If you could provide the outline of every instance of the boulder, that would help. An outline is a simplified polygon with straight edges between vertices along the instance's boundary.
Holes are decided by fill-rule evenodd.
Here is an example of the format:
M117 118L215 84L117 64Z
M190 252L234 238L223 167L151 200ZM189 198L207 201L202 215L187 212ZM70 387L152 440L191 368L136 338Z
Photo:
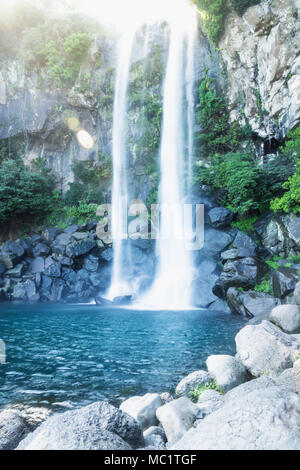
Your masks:
M285 267L281 267L273 272L271 278L271 282L274 296L281 299L293 292L299 279L298 270L290 268Z
M29 432L29 428L23 418L21 417L15 412L9 410L5 410L0 412L0 450L12 450L16 448L19 443L25 436Z
M244 257L239 255L239 250L235 248L233 249L227 250L221 253L221 259L224 263L225 262L229 260L235 260L239 258Z
M45 265L45 269L44 274L52 278L57 278L61 276L61 264L57 262L56 262L50 257L46 259Z
M294 393L290 393L273 383L268 381L267 385L256 387L255 381L251 381L251 390L245 393L245 388L238 393L235 391L241 387L247 387L248 383L234 389L229 394L236 392L233 398L224 401L224 405L199 422L196 428L191 429L177 442L172 446L170 450L300 450L300 399Z
M294 296L296 304L300 306L300 283L299 281L296 285L294 292Z
M228 355L212 355L214 356L209 356L206 362L209 374L215 379L220 389L226 392L239 385L247 380L247 372L245 367L239 359Z
M48 419L32 433L27 436L18 446L17 450L124 450L129 450L132 446L136 446L143 438L140 428L134 419L106 402L98 402L83 408L69 411L63 413L54 415Z
M70 226L65 229L64 232L67 234L71 234L71 235L75 233L79 230L79 226L75 224L74 224Z
M158 394L154 394L148 393L147 395L141 396L132 397L125 401L121 404L120 409L121 410L134 418L137 422L142 430L145 430L152 426L154 426L158 424L156 416L156 411L162 404L161 398Z
M228 226L230 224L233 219L234 215L232 211L224 207L218 207L210 210L208 214L209 221L211 225L215 228L224 228Z
M257 246L253 239L244 233L240 231L239 230L233 242L233 248L237 249L240 257L251 257L255 256Z
M46 228L43 232L42 234L45 239L46 240L51 243L52 243L57 236L62 233L62 230L58 228L54 227L52 228Z
M224 395L223 395L215 390L206 390L201 393L198 400L197 405L197 406L201 413L203 418L220 408L223 404L224 400Z
M5 273L6 269L7 271L7 266L5 265L3 261L0 260L0 276Z
M113 257L113 250L112 248L109 248L105 249L105 250L101 252L101 259L102 259L107 262L108 262L112 261Z
M189 397L190 393L194 389L199 385L206 385L211 382L211 377L209 373L205 371L201 370L192 373L182 379L179 383L176 388L176 395L179 396L185 396Z
M0 255L0 260L4 263L7 268L7 269L11 269L15 267L22 259L25 253L24 249L20 243L8 241L3 244L2 247Z
M157 409L156 414L158 419L163 427L167 437L168 443L170 444L174 443L180 439L186 432L189 429L193 426L193 424L200 414L199 410L195 404L190 401L187 397L182 397L168 403Z
M164 392L160 394L160 399L161 397L162 404L165 404L170 402L173 401L174 398L172 396L169 392Z
M84 267L87 271L91 272L95 272L97 271L99 266L99 262L98 258L92 255L88 255L84 260Z
M292 333L296 333L300 332L300 309L298 305L279 305L273 309L270 315L270 321L280 327L284 332L292 334Z
M24 264L21 263L21 264L16 265L14 268L10 269L6 272L5 276L11 278L19 278L22 276L24 269Z
M96 247L96 243L93 239L87 238L87 239L72 243L66 247L66 255L69 257L75 257L84 255L88 253L94 248Z
M248 325L241 330L237 335L235 339L236 345L237 355L249 372L255 377L257 377L263 374L268 374L272 377L280 374L285 369L292 367L295 356L300 349L300 339L282 332L277 326L267 321L264 321L257 325Z
M36 291L36 287L35 282L31 280L27 280L27 281L16 284L13 290L12 296L13 300L18 300L23 301L27 300L31 301L35 301L39 300L39 296Z
M299 396L300 394L300 358L296 360L293 365L293 375L294 387L295 391Z
M227 261L224 266L222 274L213 287L213 293L220 298L226 298L227 291L231 287L242 287L246 289L250 289L260 282L263 277L266 273L268 268L266 264L256 258L249 257L233 261Z
M60 255L65 255L67 246L70 242L71 238L71 234L67 233L62 233L56 237L52 244L52 249L53 253L62 254Z
M166 449L166 445L167 438L165 433L163 429L157 426L152 426L143 433L144 440L145 446L146 448L150 448L150 447L158 450L162 450Z
M39 243L33 248L32 252L34 257L43 256L47 256L50 252L50 248L44 243Z
M31 261L29 271L34 274L44 272L45 268L45 261L43 257L36 257Z
M203 250L207 255L217 255L223 251L232 243L233 237L230 233L226 233L223 231L215 229L210 227L205 227L205 240Z
M227 292L227 299L228 305L231 311L236 314L240 314L246 317L251 317L249 318L258 317L264 319L268 318L271 311L275 307L281 302L277 299L270 295L265 293L253 291L240 291L236 288L231 287Z

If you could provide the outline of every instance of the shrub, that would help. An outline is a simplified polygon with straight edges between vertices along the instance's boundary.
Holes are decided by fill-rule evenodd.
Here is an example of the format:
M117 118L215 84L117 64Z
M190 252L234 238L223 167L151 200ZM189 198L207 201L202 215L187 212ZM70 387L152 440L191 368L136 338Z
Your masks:
M13 220L30 221L37 221L53 210L54 204L53 195L54 193L55 181L48 170L39 163L39 167L32 171L26 167L22 161L18 160L7 159L3 161L0 167L0 223L7 223Z
M252 232L254 230L253 225L257 220L258 218L258 216L253 216L249 217L245 217L240 220L231 223L232 227L237 228L237 229L246 233Z
M210 40L215 44L217 44L224 30L225 21L229 10L228 4L227 0L193 0L199 9L201 15L204 28Z
M254 289L257 292L267 293L268 294L272 294L272 292L271 281L268 279L264 279L261 283L256 285Z
M222 394L224 393L217 384L215 379L214 379L206 385L200 384L190 392L190 397L193 402L197 402L200 396L204 391L209 390L214 390Z

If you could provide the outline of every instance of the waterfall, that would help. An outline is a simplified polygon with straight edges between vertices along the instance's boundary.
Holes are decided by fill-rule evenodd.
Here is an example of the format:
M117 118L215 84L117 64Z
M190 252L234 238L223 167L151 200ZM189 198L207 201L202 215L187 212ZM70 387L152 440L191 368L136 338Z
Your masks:
M182 204L185 196L184 185L184 130L185 126L183 101L185 84L184 75L184 64L185 42L189 25L180 17L176 16L170 23L170 38L169 53L163 95L163 122L160 158L160 187L159 191L160 217L159 231L156 249L158 262L156 275L152 286L139 303L144 308L175 309L185 309L191 307L191 285L193 277L193 266L191 254L187 249L187 242L184 238L184 216ZM192 158L193 89L192 71L193 67L192 51L189 51L190 61L188 74L189 92L189 143L190 151L189 158Z
M188 35L187 54L186 77L186 85L187 107L188 148L188 167L187 190L190 194L191 192L192 184L194 148L194 109L195 105L194 98L195 69L195 51L198 27L197 14L196 10L191 10L191 14L190 27Z
M128 195L127 172L126 143L127 130L126 126L127 104L127 95L132 48L135 32L135 30L131 30L123 34L120 40L118 50L114 105L113 124L113 175L112 198L111 226L113 242L113 261L111 285L106 296L109 300L113 300L115 297L129 295L131 291L128 279L130 269L127 263L124 262L128 254L123 242L127 239L127 203Z

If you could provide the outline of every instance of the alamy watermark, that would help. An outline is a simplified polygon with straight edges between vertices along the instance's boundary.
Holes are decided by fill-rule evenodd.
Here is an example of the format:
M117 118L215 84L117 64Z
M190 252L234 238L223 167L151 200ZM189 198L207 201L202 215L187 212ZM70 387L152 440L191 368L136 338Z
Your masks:
M5 364L6 362L6 348L5 344L3 340L0 340L0 364Z
M97 226L97 235L99 239L108 244L116 240L138 239L184 240L186 249L191 250L200 250L204 244L204 204L153 204L149 212L147 206L140 200L134 200L128 205L127 197L119 197L119 205L104 204L100 205L97 210L97 215L100 220Z

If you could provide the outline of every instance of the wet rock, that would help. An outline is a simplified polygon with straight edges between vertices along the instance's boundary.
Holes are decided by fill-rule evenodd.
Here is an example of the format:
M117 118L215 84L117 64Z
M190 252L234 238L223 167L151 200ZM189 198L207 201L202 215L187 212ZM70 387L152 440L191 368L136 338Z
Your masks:
M36 257L31 261L29 271L34 274L44 272L45 268L45 261L43 257Z
M52 277L56 277L57 278L61 276L61 264L57 262L56 262L51 258L47 258L45 264L45 268L46 268L44 272L45 275L54 278Z
M187 376L181 380L177 386L175 391L177 396L185 396L189 397L192 390L196 388L199 385L206 385L210 383L212 379L212 378L208 372L201 370L192 373Z
M233 241L233 237L230 233L226 233L222 231L213 228L207 227L205 231L205 238L204 245L203 249L205 253L212 255L213 254L218 254L225 250Z
M236 288L230 288L227 292L227 299L228 305L231 311L236 314L240 314L247 317L254 318L252 317L268 318L270 313L280 302L279 300L268 294L254 291L240 291Z
M7 271L7 266L0 260L0 276L5 273L6 269Z
M239 385L247 380L247 372L245 367L239 359L228 355L212 355L214 356L209 356L206 362L209 374L215 379L220 389L226 392Z
M3 410L5 411L0 412L0 450L12 450L16 448L19 443L25 436L29 431L29 429L24 419L15 412L7 410Z
M84 259L84 267L87 271L91 272L95 272L97 271L99 266L99 262L98 258L92 255L90 255Z
M296 333L300 332L300 310L299 306L295 305L280 305L273 309L270 315L270 321L280 327L284 332L292 334L292 333Z
M109 262L112 261L113 257L113 250L112 248L108 248L101 252L101 258L105 261Z
M62 233L62 230L58 228L54 227L52 228L46 228L43 232L43 234L42 234L45 239L46 240L51 243L53 242L58 235Z
M233 242L233 247L238 250L239 256L240 257L250 257L255 256L256 252L257 245L256 244L249 236L244 233L240 231L239 230Z
M237 351L237 356L242 362L246 368L255 378L263 374L268 374L272 377L280 374L284 370L292 367L294 359L300 349L300 339L282 332L278 327L267 321L264 321L258 325L248 325L241 330L237 335L235 339Z
M8 270L5 275L6 277L15 278L20 278L22 275L24 271L24 264L18 264L13 268Z
M63 233L57 236L52 244L52 250L53 252L58 254L65 255L66 253L66 248L70 242L71 238L71 234L67 233Z
M76 242L75 242L67 246L66 251L66 255L69 257L75 257L84 255L88 253L94 248L96 247L96 243L94 240L90 239L87 239Z
M291 268L281 267L272 273L271 280L272 287L274 296L281 299L293 292L295 288L297 283L299 280L298 271Z
M38 243L33 249L32 251L34 257L42 256L46 256L50 253L50 249L46 244L42 243Z
M208 216L210 223L214 228L224 228L228 226L231 222L232 221L234 216L233 212L226 208L222 207L216 207L218 208L214 208L209 211Z
M18 447L18 450L128 450L132 446L136 446L143 438L140 428L134 419L106 402L98 402L77 410L68 411L64 413L54 415L48 419L32 433L25 438Z

